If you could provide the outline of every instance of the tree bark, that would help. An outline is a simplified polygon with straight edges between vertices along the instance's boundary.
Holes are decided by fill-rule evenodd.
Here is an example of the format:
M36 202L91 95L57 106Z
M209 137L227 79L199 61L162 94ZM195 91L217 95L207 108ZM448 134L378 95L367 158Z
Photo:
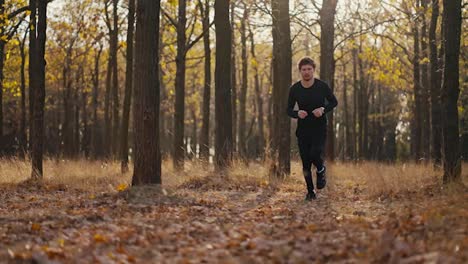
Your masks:
M111 127L112 123L111 114L110 109L111 111L111 102L110 98L111 94L112 69L111 58L110 57L107 62L106 84L104 104L104 140L103 153L105 158L109 158L111 149L112 139ZM111 53L109 50L109 57Z
M184 134L185 100L185 86L186 64L186 25L187 21L186 14L186 0L179 0L178 13L177 36L177 44L176 67L175 90L174 135L174 146L173 165L176 170L183 170L184 166L184 157L186 151L184 145Z
M119 136L119 130L120 126L119 121L119 96L118 73L118 62L117 58L118 50L118 20L119 18L117 13L119 0L113 0L113 29L111 37L112 38L110 52L111 50L112 76L112 100L113 98L112 109L112 144L111 149L113 157L117 157L119 149L118 150Z
M133 102L134 120L134 130L135 152L134 171L131 185L161 184L161 160L159 140L159 111L160 107L159 94L160 90L159 79L159 68L158 64L159 58L159 24L160 0L138 0L136 11L135 56L134 100Z
M215 107L216 111L215 116L216 123L215 150L215 167L217 171L221 171L227 168L232 162L233 137L232 130L233 122L232 124L231 92L232 84L231 80L232 40L232 36L231 27L229 19L229 0L215 0L215 15L216 39L216 57L215 80Z
M334 72L335 68L334 49L334 30L335 32L334 24L336 9L338 0L324 0L319 14L320 16L321 33L320 44L320 78L327 83L333 92L334 87ZM329 160L334 161L334 143L335 139L334 126L334 114L332 110L328 115L327 139L326 146L326 155Z
M30 47L33 51L33 55L30 59L30 64L32 64L32 78L30 78L32 89L34 91L32 121L32 151L31 155L32 163L32 172L31 177L34 179L38 179L42 180L43 176L43 158L44 124L45 85L45 47L46 39L47 17L47 0L37 0L37 30L37 36L34 30L30 32L33 40ZM30 7L36 7L36 0L30 0ZM30 13L32 20L36 20L35 11Z
M289 0L272 0L273 28L273 77L273 128L272 157L272 164L271 171L273 175L281 178L290 174L290 149L291 133L290 128L291 124L290 119L285 113L287 106L287 99L292 80L291 68L292 63L291 33L290 29Z
M246 109L247 92L248 82L248 73L247 50L247 23L249 10L247 6L244 1L244 9L240 27L241 41L241 49L242 71L242 77L241 88L239 96L239 147L238 149L240 157L245 160L246 158Z
M351 125L349 121L348 97L348 92L347 90L348 86L348 82L346 70L346 63L344 63L343 66L343 98L344 124L345 134L344 147L345 159L347 160L351 158L352 157L351 138Z
M36 68L35 64L37 59L36 56L37 56L36 51L37 21L36 17L37 13L37 0L30 0L29 3L31 13L30 14L30 19L29 26L30 30L29 37L29 63L28 67L29 87L29 146L32 158L32 142L34 137L33 132L33 118L35 97L34 95L35 91L34 86L36 83Z
M202 14L202 18L203 30L205 33L203 37L204 47L204 77L203 100L203 105L202 107L203 115L200 148L200 156L203 160L208 161L209 157L209 152L210 146L209 141L210 119L210 112L211 90L211 51L210 46L209 23L210 11L209 1L205 0L202 4L201 0L199 1L200 9Z
M255 44L253 30L252 32L251 28L249 33L251 44L251 53L255 75L254 78L255 92L255 96L257 107L257 120L259 139L258 145L260 152L261 157L263 158L265 149L265 143L264 122L263 99L262 87L260 83L259 68L259 63L257 60L255 49Z
M92 144L92 152L95 158L99 157L103 154L102 151L102 145L101 141L102 139L99 127L99 121L97 112L99 104L98 102L99 96L99 84L100 64L100 60L103 48L102 43L99 43L99 48L96 55L94 59L94 63L93 84L93 124L92 141L91 146Z
M235 33L235 15L236 1L230 2L231 14L230 12L231 18L231 32L232 46L231 51L232 49L231 72L231 81L232 93L231 91L232 96L231 100L232 110L232 132L233 142L232 151L234 152L238 151L237 140L237 121L238 123L237 116L237 100L238 102L237 93L237 85L236 62L236 43L235 38L236 40Z
M421 0L422 7L421 14L421 23L422 23L420 40L421 38L421 53L423 60L421 64L421 97L422 119L421 117L422 125L421 137L422 151L422 157L426 160L430 158L431 137L430 114L429 93L430 89L429 88L428 63L429 62L428 57L427 28L426 13L428 8L427 5L427 0Z
M422 145L422 131L423 127L422 104L422 94L420 69L420 65L419 28L418 21L415 21L413 27L413 44L414 48L413 65L414 91L414 134L411 140L413 141L414 148L413 152L415 156L414 158L418 161L421 159L423 146Z
M26 61L25 46L27 34L28 30L27 29L21 42L20 45L21 66L20 70L21 86L21 110L20 133L20 137L19 135L20 141L20 158L25 158L27 150L27 145L26 124L27 120L26 119L27 110L26 109L26 88L25 69Z
M4 72L5 50L6 40L2 39L0 39L0 137L3 136L3 125L4 121L3 110L3 88ZM4 17L6 16L5 11L5 0L0 0L0 37L4 37L6 32L5 31L6 18Z
M133 72L133 51L134 33L135 11L135 0L129 0L128 21L127 38L126 61L126 75L125 90L122 119L121 140L120 144L121 164L121 172L124 173L129 170L128 165L128 141L130 109L131 102L132 98Z
M361 143L361 138L360 134L356 129L356 125L357 125L359 121L358 110L359 99L358 98L359 92L359 88L357 74L357 49L353 48L352 52L353 72L353 120L352 124L353 150L353 159L356 160L359 156L358 147L358 145L360 149Z
M432 13L429 34L430 60L430 74L431 78L430 87L431 112L432 138L432 157L435 166L439 167L441 164L442 155L441 148L442 131L441 124L442 123L441 112L440 92L441 86L442 70L440 67L440 62L437 50L437 39L436 37L437 23L439 15L439 0L432 0Z
M461 164L460 145L459 130L458 107L458 101L460 89L459 86L459 62L462 18L461 13L461 0L443 0L444 37L445 45L445 60L442 91L443 117L443 139L444 153L443 157L444 171L443 181L446 183L457 181L461 181Z

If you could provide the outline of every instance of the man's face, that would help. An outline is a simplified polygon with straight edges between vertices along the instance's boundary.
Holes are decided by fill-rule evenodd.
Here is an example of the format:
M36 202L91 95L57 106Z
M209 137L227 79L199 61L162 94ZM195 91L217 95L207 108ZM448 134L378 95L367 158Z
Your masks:
M307 81L311 80L314 76L314 68L310 65L303 65L302 67L301 65L300 72L302 80Z

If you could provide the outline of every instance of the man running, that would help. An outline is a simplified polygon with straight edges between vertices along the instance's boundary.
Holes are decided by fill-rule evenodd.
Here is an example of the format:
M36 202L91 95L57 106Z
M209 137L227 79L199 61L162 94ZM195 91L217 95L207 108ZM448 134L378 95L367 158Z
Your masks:
M312 178L311 168L313 163L317 170L317 189L323 189L326 184L326 168L322 156L325 144L327 131L327 120L325 114L331 111L337 106L338 102L332 91L326 83L314 77L316 66L315 62L309 57L304 57L299 61L298 66L301 76L301 80L291 86L288 101L287 114L292 118L298 119L296 134L300 155L302 161L304 177L307 185L307 191L306 200L316 199L316 195ZM297 102L299 110L295 112L294 107Z

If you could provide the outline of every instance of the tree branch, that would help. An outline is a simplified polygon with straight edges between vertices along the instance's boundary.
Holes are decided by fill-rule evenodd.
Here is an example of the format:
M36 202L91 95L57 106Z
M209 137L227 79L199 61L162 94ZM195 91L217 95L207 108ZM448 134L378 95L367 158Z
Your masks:
M160 10L163 12L164 17L166 17L171 24L175 27L177 28L178 26L177 22L163 9Z
M204 35L205 34L209 31L212 25L214 25L214 21L212 21L209 26L208 29L204 30L200 35L187 45L186 52L194 46Z

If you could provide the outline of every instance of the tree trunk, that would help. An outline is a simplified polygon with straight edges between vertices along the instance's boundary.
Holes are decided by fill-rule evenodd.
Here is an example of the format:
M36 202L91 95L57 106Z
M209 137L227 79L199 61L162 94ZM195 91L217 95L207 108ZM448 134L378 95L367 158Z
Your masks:
M135 156L134 163L134 172L132 180L132 185L156 184L161 184L161 160L159 140L159 118L160 100L159 70L158 62L159 60L159 24L160 0L138 0L137 5L136 12L135 57L134 99L133 103L134 123Z
M427 0L421 0L422 6L421 23L422 21L421 36L420 35L421 43L421 53L423 60L421 64L421 97L422 119L421 117L422 125L421 137L422 151L422 156L425 160L429 159L430 155L431 139L430 113L429 96L429 87L428 64L428 56L427 29L426 13L428 8L427 7Z
M198 125L197 117L196 113L194 109L192 109L192 116L193 120L192 133L190 141L190 149L191 149L190 153L191 159L196 159L197 157L197 152L196 147L197 149L197 123Z
M173 154L172 148L173 144L172 136L171 138L172 133L171 128L172 130L173 126L170 122L174 120L171 118L170 114L166 114L167 110L167 102L166 106L161 108L159 113L160 119L160 144L161 158L167 157ZM161 66L161 60L158 64L159 72L160 94L161 96L160 101L160 105L167 101L167 93L166 84L163 78L164 74L163 70ZM159 49L158 54L162 54L164 47L163 39L164 37L164 30L160 30L159 37ZM161 29L165 28L165 20L160 20L160 27Z
M377 159L380 161L384 160L383 159L383 155L384 149L383 150L385 134L384 127L384 119L383 117L385 114L383 102L382 91L382 85L379 85L378 90L378 101L379 99L378 106L378 111L379 115L378 120L378 139L377 137L378 142L377 147L378 145L378 155Z
M444 153L443 157L444 171L443 181L446 183L457 181L461 181L461 160L460 149L459 126L458 112L459 84L459 62L462 18L461 13L461 0L443 0L443 8L445 52L445 56L444 75L442 91L443 117L443 139Z
M359 100L358 98L359 90L357 74L357 49L353 48L352 52L353 72L353 114L352 129L353 155L353 159L355 160L359 157L358 146L360 147L361 145L361 138L360 134L356 130L356 126L359 122L358 118L358 108Z
M185 85L186 63L186 25L187 21L186 14L186 0L179 0L177 34L177 44L176 67L175 90L174 135L174 146L173 165L176 170L183 170L184 166L184 157L185 153L184 140L184 127L185 105Z
M239 96L239 113L239 149L238 147L239 154L242 159L246 159L246 107L248 80L247 44L247 29L246 25L248 18L248 14L249 10L246 4L244 4L244 10L240 28L241 40L241 49L242 71L242 77L241 88Z
M333 92L334 87L334 70L335 66L334 53L334 30L335 32L334 24L336 9L338 0L324 0L319 14L320 16L321 33L320 44L320 78L327 83ZM326 148L326 155L329 160L334 161L334 143L335 139L334 126L334 114L332 110L328 115L327 139Z
M422 141L423 117L422 110L422 94L420 68L420 59L419 36L418 21L415 21L415 24L413 26L413 41L414 49L413 66L414 88L414 116L415 114L414 123L414 137L410 140L414 141L414 151L416 160L419 161L422 157L422 148L423 150Z
M113 120L112 123L112 156L117 157L119 153L118 142L119 144L119 130L120 126L119 121L119 96L118 73L118 62L117 58L118 50L118 19L119 19L117 11L118 11L118 4L119 0L113 0L113 31L111 36L112 40L111 48L112 56L111 54L112 72L112 97L113 101L112 116Z
M35 80L37 73L35 72L36 68L35 64L37 59L36 48L36 36L37 28L36 30L37 22L36 16L37 12L37 4L36 0L29 0L30 12L30 19L29 26L30 30L29 39L29 63L28 67L29 85L29 146L32 158L32 142L34 137L33 132L33 124L34 102L38 99L35 99L34 92L35 94L34 86L37 81Z
M0 0L0 37L2 37L0 40L0 137L3 136L3 125L4 121L3 110L3 93L4 85L3 87L4 73L5 50L6 41L3 37L6 37L5 26L6 28L6 20L5 16L7 15L5 12L5 0Z
M93 121L92 144L92 151L95 158L102 156L102 150L100 146L102 146L101 141L102 139L99 127L99 121L97 112L99 104L98 102L99 92L99 85L100 63L100 58L103 50L103 46L100 42L99 48L95 57L94 65L93 82Z
M88 90L83 88L82 91L82 111L81 109L82 117L83 128L81 146L81 150L83 153L85 158L89 158L90 150L90 135L88 119L88 103L87 105L88 99ZM81 83L85 83L84 69L81 66L80 75L81 79Z
M125 91L125 95L123 107L121 137L120 147L121 161L121 172L124 173L129 170L128 165L128 137L130 109L132 93L133 78L133 48L135 13L135 0L129 0L128 22L127 37L126 62L126 74Z
M229 0L215 0L215 15L216 39L216 57L215 80L215 107L216 111L215 118L216 122L215 151L215 167L217 171L221 171L229 166L232 161L233 140L232 129L233 124L232 119L231 96L231 83L232 37L231 27L229 19Z
M3 130L4 117L3 114L3 93L4 85L3 87L4 74L4 70L5 50L5 44L6 44L4 40L0 40L0 137L3 136L4 131ZM1 34L0 34L1 37L3 35Z
M347 160L351 158L352 156L352 150L351 145L352 147L351 138L351 125L349 121L349 116L348 101L347 97L348 97L347 89L348 87L348 83L346 71L346 63L344 63L343 66L343 102L344 120L345 136L344 147L345 159Z
M437 22L439 15L439 0L432 0L432 13L429 34L430 60L430 74L431 78L430 87L431 110L432 140L432 158L436 167L441 166L442 153L441 150L441 141L442 137L441 132L441 125L442 121L441 114L440 90L441 86L441 76L442 78L437 49L437 40L436 38Z
M21 67L20 69L21 85L21 110L20 133L20 137L19 135L20 141L20 158L25 158L27 150L27 146L26 123L26 112L27 114L26 105L26 89L25 70L26 60L25 47L27 32L30 30L26 30L24 37L20 44Z
M235 27L236 23L235 22L235 12L236 4L235 6L236 1L232 1L230 4L231 12L231 17L232 49L231 72L231 76L232 96L231 100L232 110L232 126L233 148L233 152L238 151L237 140L237 121L238 123L237 116L237 100L238 102L237 93L237 85L236 62L236 44Z
M67 49L62 72L63 84L64 90L63 97L64 111L64 115L62 132L62 136L64 144L64 157L72 157L74 153L73 140L73 108L72 87L73 83L70 76L71 72L71 59L73 48L71 44Z
M255 47L254 35L251 28L249 34L251 42L251 53L255 75L254 79L255 91L255 96L257 107L257 120L259 139L258 146L260 151L260 155L263 159L265 148L265 144L264 123L263 100L263 96L260 82L259 69L259 63L256 56Z
M106 84L104 108L104 117L105 121L104 130L104 145L103 149L104 155L105 158L109 158L110 154L112 140L111 125L111 120L112 121L110 112L111 106L110 95L111 97L111 91L112 69L112 60L109 58L107 62ZM110 51L109 50L109 57L112 55ZM110 35L112 34L111 32Z
M34 93L33 99L34 101L33 105L32 134L32 151L31 155L32 163L32 172L31 177L34 179L38 179L42 180L43 176L43 158L44 124L45 85L45 47L46 39L47 17L47 0L37 0L37 29L31 32L30 47L33 55L30 59L30 63L32 67L33 72L30 73L30 85ZM35 9L36 5L36 0L30 0L30 7L35 10L31 12L31 20L36 20L36 13ZM37 30L37 36L35 32Z
M73 148L72 152L74 157L78 156L80 151L79 147L80 145L80 117L79 119L80 113L80 106L79 91L81 87L82 89L82 85L79 78L80 75L78 70L75 77L76 78L75 82L75 86L73 98L73 110L74 115L73 119L74 123L73 129Z
M359 72L359 92L358 99L359 131L359 158L365 158L367 155L367 140L365 130L366 125L367 121L367 104L368 106L367 94L364 71L363 59L359 56L357 57ZM362 53L362 40L360 40L359 45L359 53Z
M210 111L211 89L211 53L210 44L209 25L210 11L209 1L205 0L204 5L200 0L199 4L201 9L202 17L203 30L205 33L203 37L204 47L204 77L203 100L203 105L202 107L203 115L200 148L200 156L203 160L208 161L209 157L209 152L210 146L209 141L210 119Z
M290 119L285 113L287 106L287 99L292 80L291 68L292 64L292 56L289 9L289 0L272 0L273 28L273 81L273 128L272 157L273 163L271 169L272 174L278 177L283 177L290 174L290 147L291 135L290 126L291 126Z

